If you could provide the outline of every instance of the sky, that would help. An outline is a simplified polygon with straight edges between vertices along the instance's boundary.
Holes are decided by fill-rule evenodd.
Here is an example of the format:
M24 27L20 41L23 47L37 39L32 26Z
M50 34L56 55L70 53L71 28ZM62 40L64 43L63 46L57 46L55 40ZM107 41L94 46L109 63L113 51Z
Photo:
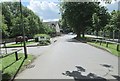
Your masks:
M60 17L60 13L58 5L60 1L61 0L20 0L22 1L22 5L33 11L35 14L39 16L42 21L43 19L43 22L54 21L55 21L59 20L61 16ZM117 2L119 1L120 1L120 0L118 0L117 1L116 3L114 0L113 0L111 4L107 4L107 5L103 3L100 4L103 5L107 7L109 12L114 11L112 10L117 10L118 8L118 3ZM20 1L18 0L3 0L6 1ZM102 0L98 0L100 1Z
M43 0L45 1L41 0L37 1L39 0L31 0L28 2L22 2L23 5L27 7L27 8L32 10L35 14L39 16L41 20L42 18L43 22L51 21L55 21L59 20L60 16L60 14L58 13L60 13L58 5L59 2L56 0L57 1L53 0Z

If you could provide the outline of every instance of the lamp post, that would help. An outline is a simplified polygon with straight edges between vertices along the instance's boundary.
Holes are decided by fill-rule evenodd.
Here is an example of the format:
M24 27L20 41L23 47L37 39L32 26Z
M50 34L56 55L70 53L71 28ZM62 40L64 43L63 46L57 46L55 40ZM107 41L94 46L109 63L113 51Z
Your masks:
M24 49L25 59L27 59L27 50L25 40L25 28L23 22L22 9L22 7L21 0L20 1L20 7L21 19L21 23L23 35L23 39Z

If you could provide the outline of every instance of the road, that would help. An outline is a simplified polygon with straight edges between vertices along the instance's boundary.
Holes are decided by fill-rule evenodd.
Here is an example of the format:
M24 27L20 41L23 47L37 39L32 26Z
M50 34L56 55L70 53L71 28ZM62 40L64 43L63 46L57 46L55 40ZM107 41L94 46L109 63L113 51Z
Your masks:
M118 59L116 56L112 55L109 53L100 49L93 47L85 43L81 43L75 40L72 40L73 37L75 37L75 35L65 35L58 38L57 37L57 42L56 42L48 47L48 49L39 56L30 66L34 66L30 68L26 68L26 70L19 74L18 75L16 78L17 79L72 79L79 76L82 78L86 76L86 78L89 73L93 73L103 78L110 79L114 79L113 75L116 76L118 75ZM82 72L82 74L75 74L75 72L78 73L80 73L77 68L77 67L81 67L84 68L85 72ZM40 54L39 51L42 51L39 48L35 50L32 51ZM104 67L104 64L112 66L110 68Z

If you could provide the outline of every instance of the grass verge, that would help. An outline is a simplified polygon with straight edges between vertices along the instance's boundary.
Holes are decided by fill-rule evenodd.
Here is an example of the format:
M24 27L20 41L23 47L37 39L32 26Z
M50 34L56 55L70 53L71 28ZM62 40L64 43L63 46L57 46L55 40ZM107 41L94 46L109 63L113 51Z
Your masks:
M0 72L2 69L2 60L0 58Z
M23 42L21 43L16 43L18 44L14 43L16 44L10 44L5 47L18 47L23 46ZM32 41L33 42L26 42L26 45L32 44L36 43Z
M7 57L5 57L1 59L2 61L2 70L3 72L2 77L3 81L6 81L7 78L7 80L12 78L16 73L16 71L17 73L19 69L19 72L23 71L27 65L28 65L36 58L32 55L28 55L28 57L25 61L24 58L24 54L20 53L18 55L19 59L20 60L16 61L15 56L14 54Z
M114 55L118 56L119 58L120 54L120 51L118 51L116 50L117 46L116 44L109 44L107 48L106 45L106 43L102 43L100 46L100 43L90 42L86 42L89 44L96 47L107 51Z

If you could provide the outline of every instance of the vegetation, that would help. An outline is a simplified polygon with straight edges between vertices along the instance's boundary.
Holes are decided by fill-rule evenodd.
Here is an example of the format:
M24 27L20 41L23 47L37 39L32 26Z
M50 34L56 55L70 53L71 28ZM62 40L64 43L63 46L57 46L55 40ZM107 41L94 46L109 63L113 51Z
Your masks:
M108 13L106 11L105 7L98 5L101 3L97 2L73 2L75 3L71 2L63 2L61 5L62 17L63 15L62 19L63 18L62 20L67 23L68 26L72 28L73 28L74 32L77 34L77 38L80 38L81 35L79 34L82 34L84 38L84 33L85 33L87 29L89 29L93 31L98 31L103 28L105 24L106 25L108 17L107 18ZM93 21L94 23L94 28L93 25ZM94 21L93 19L94 17ZM98 25L99 23L99 27Z
M26 60L24 60L24 54L21 53L17 55L19 56L19 60L17 62L15 58L14 54L7 57L5 57L1 59L2 60L2 71L3 71L3 77L2 77L4 81L4 79L9 79L15 75L18 69L20 68L20 71L19 72L25 69L25 66L29 64L32 62L32 60L34 59L34 56L31 55L28 55L28 58ZM21 65L22 64L22 67L20 67ZM22 63L23 63L23 64Z
M120 56L120 51L119 51L116 50L117 46L117 44L109 44L108 48L107 46L106 48L106 43L102 43L101 46L99 42L94 43L96 42L88 42L88 44L90 44L96 47L104 49L108 51L112 54L118 56ZM118 49L120 50L120 48Z
M75 3L71 2L62 2L61 5L61 9L62 17L61 24L65 29L69 28L69 27L73 29L73 31L77 34L77 38L79 39L81 35L79 34L82 34L84 38L84 33L90 34L94 35L93 34L97 36L100 35L98 36L103 36L109 38L116 38L120 40L120 35L119 37L120 31L120 11L114 10L112 11L114 12L108 12L106 7L102 6L101 6L99 2L73 2ZM107 1L108 4L111 1Z
M0 58L0 71L2 71L2 60Z
M37 34L33 37L35 38L40 37L45 37L49 39L50 39L50 36L46 34Z
M16 44L10 44L5 47L18 47L23 46L23 43L19 42L21 43L16 43L18 44L14 43ZM34 44L36 42L31 41L33 42L26 42L26 45Z
M50 36L46 34L36 34L34 37L36 42L39 42L38 46L39 45L49 45L51 41L50 40ZM39 37L43 39L41 40L39 40Z
M21 18L20 15L21 17L20 8L20 3L18 2L4 2L4 3L0 3L0 5L2 4L2 15L0 15L1 18L2 16L2 26L0 26L0 29L2 29L2 37L5 38L13 38L17 36L21 36L22 34ZM26 7L22 6L23 18L24 25L25 29L25 33L27 37L32 38L33 38L34 35L37 34L41 33L48 34L54 31L52 28L47 26L43 24L39 17L33 12Z

